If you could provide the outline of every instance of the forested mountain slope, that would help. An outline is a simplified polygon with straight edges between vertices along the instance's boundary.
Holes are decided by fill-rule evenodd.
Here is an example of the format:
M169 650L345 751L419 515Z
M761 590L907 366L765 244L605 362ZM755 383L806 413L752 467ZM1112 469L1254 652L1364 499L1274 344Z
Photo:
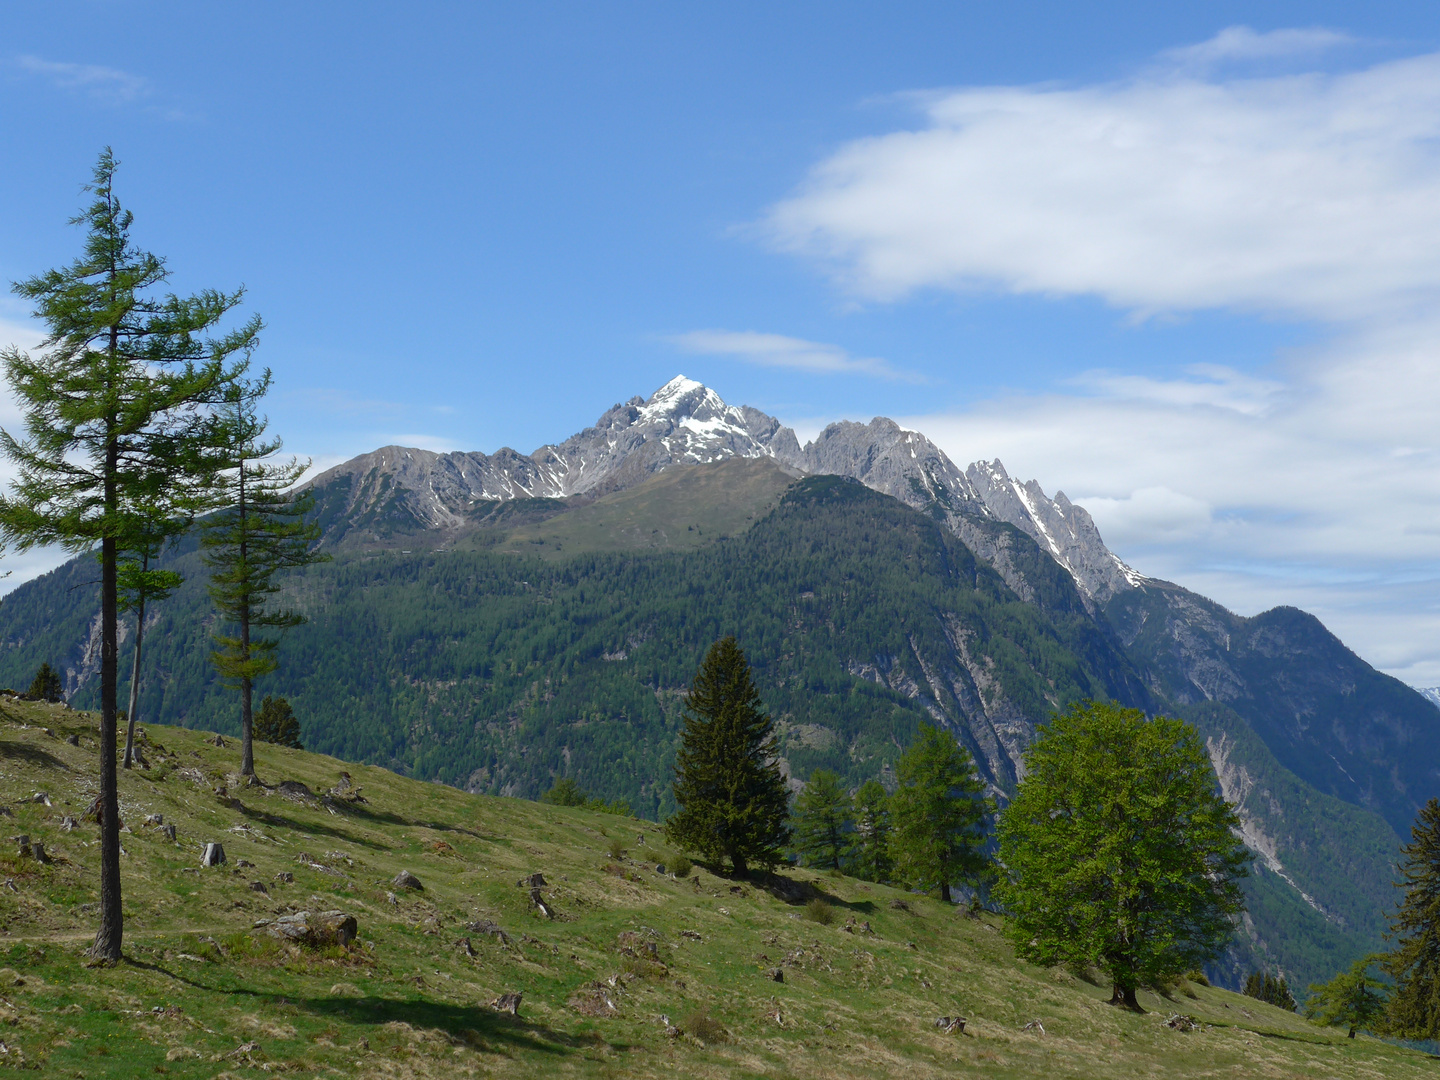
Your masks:
M1180 705L1210 701L1223 704L1245 720L1281 764L1321 792L1380 813L1404 837L1426 799L1440 795L1440 712L1415 690L1375 670L1349 650L1313 616L1291 607L1279 607L1250 618L1238 616L1212 601L1166 582L1146 581L1141 587L1116 595L1105 612L1156 696Z

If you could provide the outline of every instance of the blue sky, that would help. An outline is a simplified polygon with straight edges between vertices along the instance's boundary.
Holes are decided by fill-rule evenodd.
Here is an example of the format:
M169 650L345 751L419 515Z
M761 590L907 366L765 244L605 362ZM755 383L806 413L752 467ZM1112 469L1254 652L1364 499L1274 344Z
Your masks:
M290 449L327 464L391 441L437 448L534 450L680 371L810 432L831 419L889 414L929 433L960 462L991 456L1090 507L1111 545L1143 571L1183 582L1248 613L1282 602L1314 609L1369 660L1421 685L1440 681L1440 494L1433 423L1440 258L1425 249L1440 221L1424 208L1440 187L1432 115L1440 10L1416 4L426 4L197 5L65 1L0 9L0 276L11 281L72 258L79 236L65 225L100 146L114 146L139 241L169 259L177 290L244 283L268 326L259 358L277 374L269 415ZM30 340L24 307L0 300L0 339Z

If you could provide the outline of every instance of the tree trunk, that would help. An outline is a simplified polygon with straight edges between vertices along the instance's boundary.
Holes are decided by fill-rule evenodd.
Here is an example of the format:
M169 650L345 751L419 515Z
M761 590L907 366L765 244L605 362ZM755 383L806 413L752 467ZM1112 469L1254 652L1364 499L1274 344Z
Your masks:
M1347 1038L1354 1039L1356 1033L1356 1029L1353 1025L1349 1029Z
M131 768L134 757L134 735L137 719L138 699L145 606L144 596L142 592L138 600L135 644L134 649L125 747L122 766L127 769ZM148 560L142 556L142 572L148 565Z
M1136 995L1136 988L1132 985L1123 986L1118 983L1112 983L1112 997L1109 1004L1120 1006L1138 1013L1143 1013L1144 1011L1139 1004Z
M940 900L949 905L952 901L950 886L947 882L940 883Z
M117 545L113 536L102 539L102 612L100 770L100 923L90 954L91 958L113 962L122 958L123 920L120 874L117 749L116 683L117 679ZM108 456L113 460L117 457L113 443Z
M741 854L732 852L730 856L735 877L742 879L748 878L748 869L745 857Z
M241 707L242 747L241 776L254 776L252 697L252 679L247 673L241 679ZM247 560L248 512L245 501L245 465L242 457L239 474L239 488L240 564L246 568L245 573L250 574ZM242 663L248 664L250 660L250 610L248 595L241 606L240 633ZM248 576L244 587L249 588Z
M241 774L247 776L254 775L252 698L252 681L247 675L241 682L242 736L242 751Z

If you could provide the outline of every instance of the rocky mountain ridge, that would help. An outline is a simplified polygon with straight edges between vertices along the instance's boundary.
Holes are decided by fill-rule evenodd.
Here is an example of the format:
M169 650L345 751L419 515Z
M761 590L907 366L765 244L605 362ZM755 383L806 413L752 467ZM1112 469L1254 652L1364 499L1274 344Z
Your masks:
M637 396L606 411L592 427L526 455L505 447L491 455L475 452L440 453L391 445L333 467L309 482L328 504L327 518L348 524L363 523L381 513L398 515L415 530L455 529L509 500L592 498L633 487L668 467L738 458L771 458L793 474L849 476L914 508L935 513L974 550L993 564L1022 597L1028 586L1008 565L1004 543L978 524L1003 521L1023 531L1072 575L1085 597L1099 605L1146 580L1106 548L1089 515L1060 492L1051 500L1035 480L1022 483L1010 477L998 459L961 469L927 437L880 416L865 424L849 421L833 423L802 448L793 430L756 408L728 405L715 391L682 375L671 380L646 399Z

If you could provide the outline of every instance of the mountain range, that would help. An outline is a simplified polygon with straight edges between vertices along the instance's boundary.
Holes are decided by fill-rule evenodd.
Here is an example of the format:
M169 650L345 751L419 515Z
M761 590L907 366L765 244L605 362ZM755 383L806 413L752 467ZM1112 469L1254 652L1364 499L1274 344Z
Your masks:
M1302 983L1379 944L1396 846L1425 800L1440 793L1440 711L1424 696L1366 665L1309 614L1283 607L1247 619L1177 585L1145 577L1109 551L1085 509L1010 476L998 459L958 468L932 441L887 419L832 424L806 445L776 419L679 376L649 396L613 406L591 428L534 452L447 453L388 446L324 472L309 483L332 562L288 578L283 598L310 617L283 646L283 669L262 691L285 693L302 719L307 747L477 791L535 797L562 775L657 818L670 811L668 779L688 681L706 645L725 632L741 637L779 731L783 766L797 787L816 766L893 785L893 762L922 720L947 726L970 749L991 791L1002 800L1024 775L1024 750L1053 709L1094 696L1188 718L1206 738L1220 787L1237 807L1256 860L1245 932L1216 976L1233 983L1250 967L1269 966ZM0 681L25 682L42 659L57 664L77 705L93 697L97 624L93 576L84 557L15 590L0 608ZM153 614L141 716L206 729L235 730L235 702L205 666L212 621L192 540L169 557L187 583Z

